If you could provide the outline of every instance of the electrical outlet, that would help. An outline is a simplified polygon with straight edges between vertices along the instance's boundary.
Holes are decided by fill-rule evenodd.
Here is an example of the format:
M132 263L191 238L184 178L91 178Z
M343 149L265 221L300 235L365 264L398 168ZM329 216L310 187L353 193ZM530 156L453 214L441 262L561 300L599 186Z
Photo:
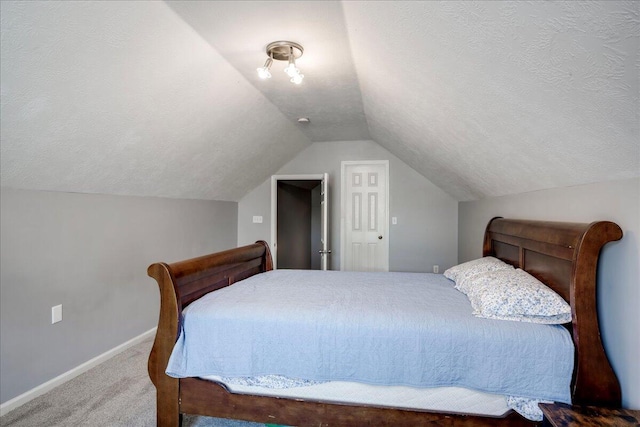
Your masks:
M439 265L433 265L433 273L437 273L435 274L439 273Z
M54 324L59 322L63 320L62 313L62 304L52 307L51 312L51 323Z

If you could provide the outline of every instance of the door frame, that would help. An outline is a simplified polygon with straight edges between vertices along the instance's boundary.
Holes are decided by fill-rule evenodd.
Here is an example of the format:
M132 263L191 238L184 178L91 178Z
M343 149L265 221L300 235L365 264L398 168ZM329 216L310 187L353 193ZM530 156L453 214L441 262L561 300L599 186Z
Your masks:
M273 269L277 269L277 192L277 187L278 181L314 180L320 181L322 182L325 178L325 174L289 174L285 175L271 175L271 224L270 243L273 265Z
M389 186L389 160L363 160L359 161L341 161L341 205L340 228L340 270L344 272L346 248L345 212L347 192L346 189L347 182L346 177L346 170L347 166L356 165L383 165L385 169L385 219L383 227L384 242L387 260L386 261L386 271L389 271L389 228L389 208L390 204L389 195L390 191Z

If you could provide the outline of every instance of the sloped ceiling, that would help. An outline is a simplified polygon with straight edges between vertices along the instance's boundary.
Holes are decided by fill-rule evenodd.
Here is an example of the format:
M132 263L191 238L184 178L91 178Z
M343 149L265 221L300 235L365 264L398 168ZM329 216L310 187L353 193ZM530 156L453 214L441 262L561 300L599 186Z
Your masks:
M291 121L163 2L7 2L1 1L2 45L1 76L2 97L1 114L1 169L3 186L43 190L224 200L237 200L311 143L295 122Z
M488 2L379 2L373 6L360 2L344 2L345 15L371 137L460 201L465 200L624 178L640 175L639 86L639 2Z
M259 90L293 122L302 116L312 119L308 125L300 126L300 130L313 142L370 139L363 108L357 75L352 59L341 2L311 1L227 1L205 2L177 1L167 3L229 62L239 73ZM300 43L304 49L304 53L297 61L297 65L307 77L302 85L291 84L283 71L286 63L278 60L272 67L272 79L263 81L257 77L256 68L262 66L267 57L264 49L268 43L279 40L288 40Z
M47 190L238 200L312 142L373 139L455 198L465 200L640 176L639 78L640 2L623 2L313 1L254 2L250 1L110 2L1 2L2 45L1 168L3 186ZM264 49L269 42L282 39L300 42L306 50L298 62L306 80L298 87L285 80L282 63L274 63L272 80L260 81L254 70L266 60ZM310 117L310 125L296 123L297 117Z

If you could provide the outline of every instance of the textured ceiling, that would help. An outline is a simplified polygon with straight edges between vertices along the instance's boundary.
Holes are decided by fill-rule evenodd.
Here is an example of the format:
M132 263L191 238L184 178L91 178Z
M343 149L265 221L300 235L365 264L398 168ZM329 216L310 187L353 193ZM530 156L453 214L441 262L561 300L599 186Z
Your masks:
M640 175L639 97L638 93L640 2L443 2L431 2L344 2L345 15L362 92L364 106L371 137L454 197L465 200L624 178Z
M299 127L313 142L326 141L370 139L365 117L356 73L351 56L341 3L336 1L194 1L166 2L229 62L245 78L259 90L294 123L300 117L307 117L311 119L310 123ZM275 60L271 70L273 78L266 80L259 79L255 70L267 59L265 48L268 43L280 40L287 40L299 43L305 48L302 57L297 60L297 65L306 77L302 85L291 84L284 70L287 62Z
M227 200L238 200L308 145L309 139L231 65L162 2L2 2L0 6L2 31L1 74L1 161L2 185L28 189Z
M373 139L458 200L464 200L640 176L639 78L640 2L632 2L342 1L227 2L219 1L143 2L1 2L0 22L2 27L1 96L1 177L3 186L47 190L238 200L313 141ZM274 64L272 80L259 81L254 70L264 62L266 43L288 38L306 47L298 63L306 79L299 87L286 82L281 63ZM297 117L311 117L308 126L296 123Z

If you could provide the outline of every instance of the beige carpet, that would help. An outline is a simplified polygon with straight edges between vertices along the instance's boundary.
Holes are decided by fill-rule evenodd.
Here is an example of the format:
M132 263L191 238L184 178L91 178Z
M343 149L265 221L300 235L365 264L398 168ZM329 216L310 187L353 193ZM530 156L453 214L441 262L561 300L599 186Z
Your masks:
M123 352L109 360L64 384L12 411L0 418L0 427L74 427L78 426L99 427L103 426L142 427L151 427L156 425L155 401L155 389L147 375L147 359L152 343L149 339ZM198 416L186 416L183 421L183 427L256 427L265 425L253 423Z

